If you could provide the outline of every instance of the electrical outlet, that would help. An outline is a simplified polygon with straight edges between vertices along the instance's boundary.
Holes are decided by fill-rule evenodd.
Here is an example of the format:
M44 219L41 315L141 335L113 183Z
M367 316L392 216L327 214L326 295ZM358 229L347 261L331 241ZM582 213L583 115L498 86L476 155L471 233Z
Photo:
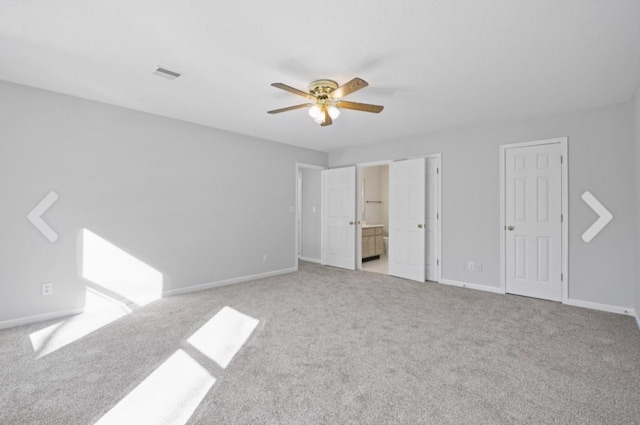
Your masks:
M263 257L263 262L266 263L267 263L268 259L268 255L266 254L264 254Z
M49 282L45 283L42 283L41 289L42 293L42 296L48 296L52 294L53 290L53 283Z
M474 262L471 261L467 263L467 270L472 271L474 271L475 267Z
M314 205L312 208L312 213L316 214L314 213L316 213L316 208Z
M477 263L476 265L475 263L475 270L479 272L482 272L483 270L483 265L481 263Z

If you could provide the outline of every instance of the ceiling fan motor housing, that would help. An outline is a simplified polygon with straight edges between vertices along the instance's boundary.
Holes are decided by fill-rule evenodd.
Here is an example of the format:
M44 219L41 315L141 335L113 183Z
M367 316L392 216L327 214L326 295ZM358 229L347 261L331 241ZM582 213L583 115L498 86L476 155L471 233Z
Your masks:
M317 80L310 83L308 88L310 93L321 99L324 98L324 99L328 98L329 94L338 88L339 86L335 81L331 80Z

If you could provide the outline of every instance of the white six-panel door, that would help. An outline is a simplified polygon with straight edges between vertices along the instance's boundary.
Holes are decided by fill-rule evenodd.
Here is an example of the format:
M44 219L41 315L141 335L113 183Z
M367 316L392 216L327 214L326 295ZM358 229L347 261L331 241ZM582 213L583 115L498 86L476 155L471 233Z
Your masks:
M505 164L505 216L506 292L521 295L557 301L561 301L562 289L561 275L562 269L562 225L561 221L562 207L562 192L561 145L555 144L513 148L506 149Z
M425 280L425 158L420 158L404 161L394 162L389 165L389 260L388 270L390 275L401 277L422 282Z
M323 189L323 264L347 269L355 270L355 245L356 227L355 223L356 203L356 167L347 167L322 171Z

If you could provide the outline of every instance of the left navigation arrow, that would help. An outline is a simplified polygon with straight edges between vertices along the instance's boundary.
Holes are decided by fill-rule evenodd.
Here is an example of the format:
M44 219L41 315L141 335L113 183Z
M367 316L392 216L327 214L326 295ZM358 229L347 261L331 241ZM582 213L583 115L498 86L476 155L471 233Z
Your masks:
M59 197L57 193L52 191L44 197L27 216L27 219L53 244L58 238L58 234L43 220L41 216L57 201Z

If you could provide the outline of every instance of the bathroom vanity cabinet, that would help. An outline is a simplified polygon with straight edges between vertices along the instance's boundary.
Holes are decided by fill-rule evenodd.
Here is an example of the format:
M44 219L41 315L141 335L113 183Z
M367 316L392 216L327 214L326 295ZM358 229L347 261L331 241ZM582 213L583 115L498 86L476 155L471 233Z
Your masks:
M365 225L362 229L362 260L378 258L383 254L383 225Z

